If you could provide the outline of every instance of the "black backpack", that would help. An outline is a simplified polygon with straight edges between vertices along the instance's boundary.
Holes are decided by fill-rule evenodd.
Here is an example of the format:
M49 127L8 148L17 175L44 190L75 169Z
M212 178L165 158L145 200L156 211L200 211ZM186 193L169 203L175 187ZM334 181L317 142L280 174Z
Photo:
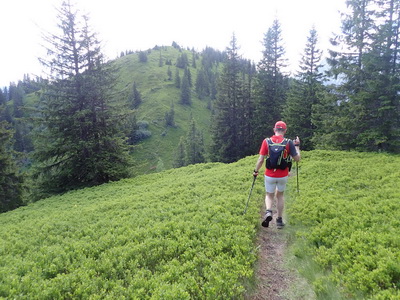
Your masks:
M267 141L268 149L268 156L266 162L266 168L269 169L280 169L285 170L283 169L289 168L289 172L291 169L292 164L291 160L291 156L287 153L286 146L289 142L290 140L285 138L281 143L274 143L269 137L265 140Z

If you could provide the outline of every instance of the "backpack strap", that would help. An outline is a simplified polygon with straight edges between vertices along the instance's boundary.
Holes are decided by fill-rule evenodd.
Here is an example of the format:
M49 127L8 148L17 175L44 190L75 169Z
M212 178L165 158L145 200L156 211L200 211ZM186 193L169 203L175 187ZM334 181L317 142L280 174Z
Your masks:
M265 141L266 139L267 148L268 146L268 150L267 159L270 155L270 146L274 144L273 143L271 139L272 138L266 138Z
M283 146L283 145L285 146L289 144L289 139L285 138L281 141L283 142L278 143L274 143L270 138L266 138L267 144L269 146Z

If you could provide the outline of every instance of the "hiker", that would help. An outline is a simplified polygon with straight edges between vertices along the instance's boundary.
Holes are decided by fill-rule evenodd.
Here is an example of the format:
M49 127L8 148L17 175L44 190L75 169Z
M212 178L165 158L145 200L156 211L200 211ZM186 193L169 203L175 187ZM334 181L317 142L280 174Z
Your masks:
M282 217L284 206L284 193L291 165L291 159L297 162L300 160L300 140L298 136L294 141L284 138L287 128L286 124L282 121L277 121L273 130L275 134L271 137L263 140L259 153L260 155L256 164L253 175L255 178L258 174L258 170L262 167L265 157L267 157L265 176L265 181L266 197L265 195L266 213L262 225L264 227L269 227L269 224L272 219L272 210L274 198L276 195L277 203L277 213L278 215L276 220L277 228L281 229L285 226ZM273 147L273 150L269 150Z

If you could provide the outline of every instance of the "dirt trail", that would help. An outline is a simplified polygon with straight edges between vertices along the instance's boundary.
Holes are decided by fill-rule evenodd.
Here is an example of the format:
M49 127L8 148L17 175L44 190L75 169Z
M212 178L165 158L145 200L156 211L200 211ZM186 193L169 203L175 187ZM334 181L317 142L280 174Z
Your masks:
M247 300L261 300L265 299L274 300L280 300L287 299L284 295L289 288L290 281L294 279L289 275L289 271L284 268L284 252L286 248L286 241L282 231L277 229L274 221L272 221L269 228L261 228L257 243L260 248L259 251L259 262L256 271L256 278L257 278L255 294L251 295Z
M256 291L244 299L249 300L265 300L263 299L274 300L315 299L315 295L309 288L307 283L293 270L287 266L287 260L284 255L287 247L287 236L284 229L276 229L275 217L271 222L269 228L261 228L256 245L259 246L259 254L258 263L255 276L256 280Z

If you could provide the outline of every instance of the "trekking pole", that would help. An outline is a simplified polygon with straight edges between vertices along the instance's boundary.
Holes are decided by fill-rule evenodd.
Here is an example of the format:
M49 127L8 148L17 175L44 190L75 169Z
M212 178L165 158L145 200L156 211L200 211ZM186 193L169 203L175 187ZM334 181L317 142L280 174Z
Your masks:
M296 177L297 183L297 193L299 193L299 174L298 161L296 161L296 175L297 179Z
M249 194L245 209L243 213L244 214L246 213L248 206L249 202L252 192L257 176L255 176L253 175L254 178L253 181Z

